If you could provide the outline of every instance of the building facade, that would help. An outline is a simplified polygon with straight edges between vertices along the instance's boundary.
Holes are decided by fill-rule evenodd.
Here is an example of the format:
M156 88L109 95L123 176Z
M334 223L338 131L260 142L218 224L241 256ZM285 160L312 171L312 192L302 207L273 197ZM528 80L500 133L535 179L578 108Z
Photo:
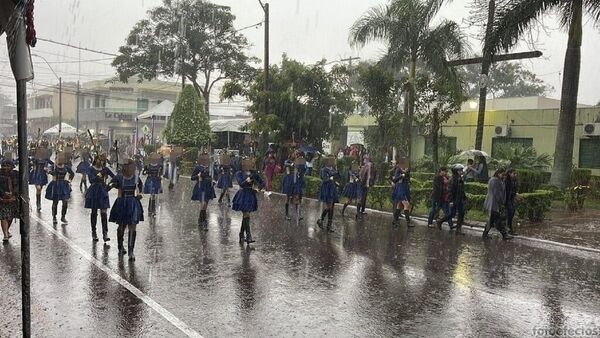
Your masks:
M73 82L63 82L61 87L59 84L49 87L35 88L33 92L29 95L27 100L28 110L28 132L36 134L38 129L42 132L47 129L59 123L60 116L62 111L62 122L72 124L76 120L77 96L77 83Z
M553 155L554 153L560 107L560 101L543 97L528 97L524 98L490 99L487 104L482 151L486 151L493 157L499 144L518 144L535 148L538 154L545 153ZM580 104L577 113L574 146L573 162L577 167L592 169L593 175L600 175L600 107L592 107ZM453 115L441 126L440 146L450 153L474 148L478 112L476 103L469 101L463 105L461 112ZM367 116L353 115L346 122L348 137L346 141L350 142L350 135L357 134L366 128L376 126L372 117ZM431 154L431 146L430 137L421 134L414 128L412 160Z

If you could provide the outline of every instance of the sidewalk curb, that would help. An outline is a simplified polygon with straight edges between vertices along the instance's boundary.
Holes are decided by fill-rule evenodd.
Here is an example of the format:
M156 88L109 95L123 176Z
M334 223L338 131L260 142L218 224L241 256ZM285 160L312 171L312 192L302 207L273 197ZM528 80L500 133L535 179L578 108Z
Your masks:
M519 240L536 243L549 245L557 247L565 248L578 251L583 251L591 253L600 254L600 249L593 248L584 246L580 246L564 243L532 237L520 236L514 236L514 240ZM478 222L476 223L465 223L465 225L471 227L465 229L467 230L479 232L483 232L484 227L483 223ZM376 213L388 216L392 216L392 213L387 211L383 211L375 209L365 208L367 210L372 213ZM420 221L420 223L424 223L425 227L427 224L427 218L420 216L410 216L414 219ZM307 197L302 197L305 199L315 201L321 203L318 199ZM285 197L287 195L277 192L272 192L272 194ZM354 204L348 206L355 208Z

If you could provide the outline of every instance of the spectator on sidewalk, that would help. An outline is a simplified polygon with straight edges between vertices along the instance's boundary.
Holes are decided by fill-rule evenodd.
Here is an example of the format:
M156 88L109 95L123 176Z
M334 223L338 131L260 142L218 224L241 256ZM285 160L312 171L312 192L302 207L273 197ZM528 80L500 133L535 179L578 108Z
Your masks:
M503 240L508 240L514 238L508 234L503 224L501 209L504 207L506 200L506 193L504 181L503 181L506 175L506 169L500 168L495 172L493 177L489 181L488 186L488 190L484 204L484 208L489 214L489 218L484 230L482 237L487 238L490 230L493 226L502 234Z
M514 230L513 225L513 220L515 215L516 209L515 204L515 200L518 196L518 188L517 173L515 169L512 168L507 170L505 181L506 201L505 205L506 215L506 222L508 233L511 235L517 235Z
M472 182L476 181L476 175L475 171L474 160L472 159L468 159L467 162L467 166L464 172L464 181L467 182Z
M461 233L461 229L464 222L466 197L464 183L464 166L460 164L457 164L452 167L452 176L449 183L448 195L450 214L440 221L440 223L451 220L455 217L457 218L456 225L456 232L457 234Z

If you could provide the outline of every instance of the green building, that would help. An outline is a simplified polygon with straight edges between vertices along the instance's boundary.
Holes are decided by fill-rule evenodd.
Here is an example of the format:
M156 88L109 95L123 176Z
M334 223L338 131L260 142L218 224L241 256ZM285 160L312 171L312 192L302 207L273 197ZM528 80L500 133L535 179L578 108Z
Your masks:
M483 143L483 150L494 156L497 145L508 143L534 147L538 153L547 153L553 155L558 124L560 101L543 97L525 97L521 98L513 98L491 99L487 101ZM583 105L578 105L574 145L573 164L579 167L592 169L594 175L600 175L600 107L594 107ZM463 106L460 113L454 114L442 125L440 145L452 152L474 148L478 106L475 101L467 101ZM346 144L359 143L364 139L360 135L365 128L376 128L373 117L358 115L353 115L346 120L345 127ZM413 131L413 160L420 158L425 154L431 154L431 146L430 137L420 134L416 127Z

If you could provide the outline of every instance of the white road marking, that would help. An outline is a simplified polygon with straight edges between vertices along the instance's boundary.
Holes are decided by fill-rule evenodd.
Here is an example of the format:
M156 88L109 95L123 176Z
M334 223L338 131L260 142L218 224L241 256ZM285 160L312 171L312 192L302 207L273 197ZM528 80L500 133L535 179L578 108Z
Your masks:
M121 277L115 272L105 265L99 260L93 257L87 252L76 244L73 241L56 230L52 226L36 216L30 215L31 219L36 221L47 229L51 233L62 240L74 251L103 271L110 277L132 293L174 326L189 337L202 338L204 337L201 335L151 298L126 280Z

